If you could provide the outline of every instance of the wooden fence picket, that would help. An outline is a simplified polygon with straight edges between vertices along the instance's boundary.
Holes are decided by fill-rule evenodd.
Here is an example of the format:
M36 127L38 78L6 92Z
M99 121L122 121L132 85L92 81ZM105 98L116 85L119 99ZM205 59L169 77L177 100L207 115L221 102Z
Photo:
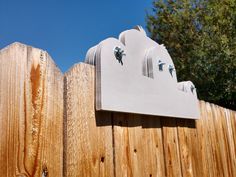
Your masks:
M42 176L43 173L52 176L62 176L63 158L62 154L63 150L63 75L56 66L48 54L42 50L33 48L19 43L15 43L0 51L0 176L8 177L19 176Z

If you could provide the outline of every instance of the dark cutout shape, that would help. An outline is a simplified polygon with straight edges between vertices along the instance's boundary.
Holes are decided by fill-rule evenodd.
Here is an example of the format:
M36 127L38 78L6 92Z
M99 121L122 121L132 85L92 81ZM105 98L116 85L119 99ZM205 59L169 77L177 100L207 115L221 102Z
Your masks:
M124 52L124 50L123 50L119 47L115 47L114 52L116 58L119 62L119 64L120 62L122 66L123 65L123 61L122 60L123 56L127 56L126 55Z

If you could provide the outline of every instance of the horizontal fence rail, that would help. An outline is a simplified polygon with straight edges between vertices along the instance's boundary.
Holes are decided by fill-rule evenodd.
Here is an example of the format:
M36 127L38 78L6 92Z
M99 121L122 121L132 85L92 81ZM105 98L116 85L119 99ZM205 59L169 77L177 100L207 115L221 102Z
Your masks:
M52 177L127 177L231 177L236 177L236 112L204 101L199 101L201 115L199 120L173 118L100 111L95 111L95 75L94 66L82 63L74 65L68 72L63 75L48 54L44 51L18 43L14 43L0 51L0 176L9 177L19 176Z

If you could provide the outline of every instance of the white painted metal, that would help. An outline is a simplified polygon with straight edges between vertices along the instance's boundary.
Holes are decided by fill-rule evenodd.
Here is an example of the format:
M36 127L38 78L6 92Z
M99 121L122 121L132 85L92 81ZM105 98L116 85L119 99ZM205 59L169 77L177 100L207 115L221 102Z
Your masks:
M199 111L197 95L193 83L189 81L179 83L178 84L173 62L169 54L164 45L160 45L146 36L146 32L139 26L134 29L125 31L120 34L119 39L109 38L103 41L96 46L91 48L87 53L85 62L92 64L96 66L96 110L103 110L112 111L152 115L156 115L183 118L190 118L195 119L199 118ZM117 53L121 55L116 55Z

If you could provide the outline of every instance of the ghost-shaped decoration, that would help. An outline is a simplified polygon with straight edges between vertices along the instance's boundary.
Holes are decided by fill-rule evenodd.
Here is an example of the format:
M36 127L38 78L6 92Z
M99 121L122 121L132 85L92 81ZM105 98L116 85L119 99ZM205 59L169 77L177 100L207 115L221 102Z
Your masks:
M111 38L106 39L88 51L86 57L85 62L90 64L95 65L96 75L96 110L102 110L150 115L174 117L179 118L199 119L199 106L195 87L191 81L183 82L178 83L176 74L174 64L167 50L164 45L160 45L148 37L142 27L138 26L133 29L125 31L120 34L119 39Z

